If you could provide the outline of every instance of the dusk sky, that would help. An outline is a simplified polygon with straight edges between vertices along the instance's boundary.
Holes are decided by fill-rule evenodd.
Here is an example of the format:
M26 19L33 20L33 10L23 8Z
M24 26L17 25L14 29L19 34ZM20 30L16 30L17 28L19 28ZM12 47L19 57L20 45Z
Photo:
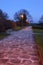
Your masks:
M43 16L43 0L0 0L0 10L1 8L4 12L8 13L10 19L14 19L13 18L14 13L20 10L21 9L25 9L30 13L33 18L33 19L35 22L38 21L41 16L42 14Z

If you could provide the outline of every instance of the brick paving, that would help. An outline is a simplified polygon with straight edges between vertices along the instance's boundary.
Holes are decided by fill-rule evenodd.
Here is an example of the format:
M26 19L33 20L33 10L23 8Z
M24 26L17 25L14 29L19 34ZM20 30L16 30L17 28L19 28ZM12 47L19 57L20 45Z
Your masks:
M33 36L32 32L33 33L31 25L30 27L28 27L17 32L12 32L10 36L0 41L0 65L42 65L40 63L40 59L38 53L36 52L38 52L36 44L34 40Z

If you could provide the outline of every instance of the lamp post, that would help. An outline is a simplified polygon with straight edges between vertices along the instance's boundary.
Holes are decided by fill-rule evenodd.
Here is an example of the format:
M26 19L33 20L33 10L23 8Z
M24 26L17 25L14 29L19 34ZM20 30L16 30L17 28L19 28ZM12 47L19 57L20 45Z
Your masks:
M23 25L23 21L24 15L23 14L21 15L20 16L22 20L22 27Z
M24 18L23 14L19 16L22 18L23 19Z

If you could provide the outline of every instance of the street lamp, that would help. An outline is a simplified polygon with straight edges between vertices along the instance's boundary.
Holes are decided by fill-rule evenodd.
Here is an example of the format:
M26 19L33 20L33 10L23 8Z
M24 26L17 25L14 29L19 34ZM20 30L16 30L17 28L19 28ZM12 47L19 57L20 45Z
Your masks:
M23 21L24 15L22 14L20 15L22 22L22 27L23 25Z
M22 18L23 19L24 18L23 14L19 16Z

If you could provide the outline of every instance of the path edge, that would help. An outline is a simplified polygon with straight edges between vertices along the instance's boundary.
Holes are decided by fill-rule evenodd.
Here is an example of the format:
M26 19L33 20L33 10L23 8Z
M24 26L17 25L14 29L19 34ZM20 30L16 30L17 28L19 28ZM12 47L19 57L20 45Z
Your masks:
M43 61L40 51L41 50L40 45L39 47L37 40L36 42L35 34L33 34L33 37L35 41L37 48L38 51L37 52L40 58L40 64L43 65Z

